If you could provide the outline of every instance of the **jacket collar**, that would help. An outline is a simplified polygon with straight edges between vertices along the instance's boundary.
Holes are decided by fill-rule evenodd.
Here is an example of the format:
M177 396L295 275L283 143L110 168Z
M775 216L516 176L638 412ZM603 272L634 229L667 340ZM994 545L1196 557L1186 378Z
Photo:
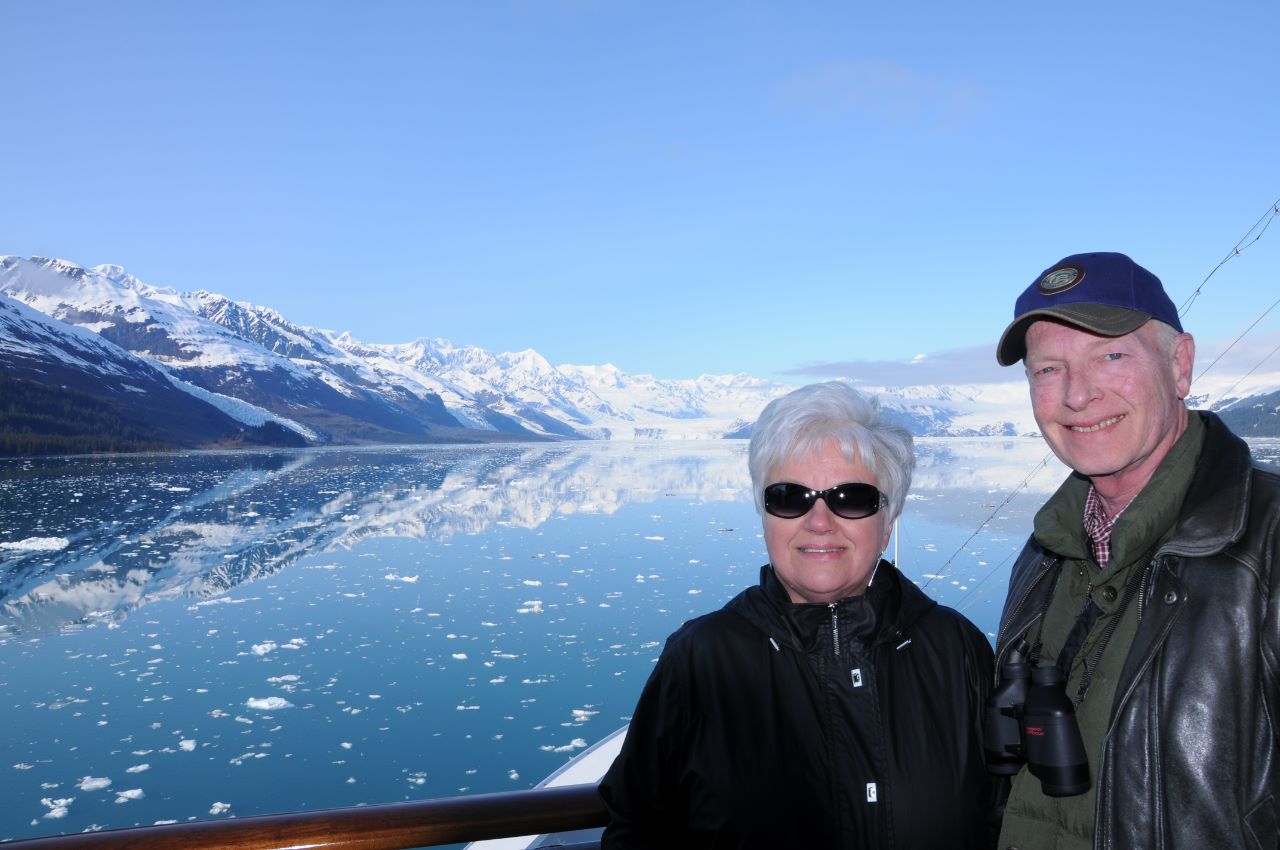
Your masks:
M1203 557L1221 552L1241 537L1246 529L1251 480L1251 456L1247 443L1229 430L1217 415L1207 411L1196 411L1205 425L1205 443L1193 478L1172 536L1161 551L1186 556Z
M874 579L866 594L839 600L834 604L843 644L854 638L867 645L899 637L922 616L938 604L901 576L891 562L881 560ZM832 605L818 603L793 603L771 565L766 565L760 569L760 584L741 593L726 606L749 620L768 635L797 649L808 652L830 645Z

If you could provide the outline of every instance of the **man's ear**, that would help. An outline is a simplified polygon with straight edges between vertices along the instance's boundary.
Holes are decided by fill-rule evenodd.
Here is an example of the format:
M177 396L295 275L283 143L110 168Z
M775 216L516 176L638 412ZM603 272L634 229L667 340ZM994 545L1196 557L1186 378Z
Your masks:
M1178 399L1185 399L1189 393L1192 377L1195 354L1195 341L1190 333L1182 333L1177 338L1174 348L1171 366L1174 371L1174 376Z

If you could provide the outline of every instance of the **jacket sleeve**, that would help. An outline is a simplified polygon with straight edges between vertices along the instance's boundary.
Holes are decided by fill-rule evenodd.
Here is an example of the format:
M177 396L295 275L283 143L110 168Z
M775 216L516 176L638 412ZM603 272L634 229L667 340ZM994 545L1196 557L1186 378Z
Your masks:
M622 749L600 785L600 793L610 813L610 821L601 841L602 850L680 847L686 842L688 822L687 807L681 789L682 766L686 759L690 721L688 704L687 667L678 657L676 635L668 641L643 690L629 726Z
M994 684L994 655L989 641L975 628L973 632L971 662L975 679L971 682L970 707L976 727L974 732L979 742L983 741L985 705ZM985 770L985 756L980 755L980 763L985 785L982 797L988 837L986 847L995 848L998 842L1005 803L1010 789L1009 777L997 776Z

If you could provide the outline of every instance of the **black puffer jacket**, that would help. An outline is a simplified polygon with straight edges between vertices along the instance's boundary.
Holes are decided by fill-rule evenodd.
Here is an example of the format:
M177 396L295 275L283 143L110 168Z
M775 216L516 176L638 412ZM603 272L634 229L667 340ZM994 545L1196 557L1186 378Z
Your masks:
M638 703L622 752L600 787L612 815L602 848L877 848L884 850L990 847L993 843L991 784L983 763L980 717L993 666L989 641L964 617L932 601L883 561L867 594L830 604L792 604L770 566L762 568L760 585L744 591L720 610L691 621L670 637Z
M1094 847L1100 850L1202 850L1206 848L1280 848L1280 688L1280 479L1275 469L1253 466L1248 447L1211 413L1199 412L1206 427L1204 447L1172 536L1156 553L1142 597L1142 618L1119 680L1097 772ZM1031 539L1014 567L998 647L1001 657L1037 622L1052 575L1063 562Z

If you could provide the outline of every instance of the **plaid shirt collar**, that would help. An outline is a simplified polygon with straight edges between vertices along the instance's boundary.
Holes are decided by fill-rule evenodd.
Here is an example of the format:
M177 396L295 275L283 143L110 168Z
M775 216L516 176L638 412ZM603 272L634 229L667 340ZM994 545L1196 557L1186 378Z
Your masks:
M1095 559L1099 566L1105 568L1110 560L1110 539L1113 527L1125 508L1121 508L1114 516L1107 517L1095 487L1090 486L1085 503L1083 517L1083 525L1091 543Z

